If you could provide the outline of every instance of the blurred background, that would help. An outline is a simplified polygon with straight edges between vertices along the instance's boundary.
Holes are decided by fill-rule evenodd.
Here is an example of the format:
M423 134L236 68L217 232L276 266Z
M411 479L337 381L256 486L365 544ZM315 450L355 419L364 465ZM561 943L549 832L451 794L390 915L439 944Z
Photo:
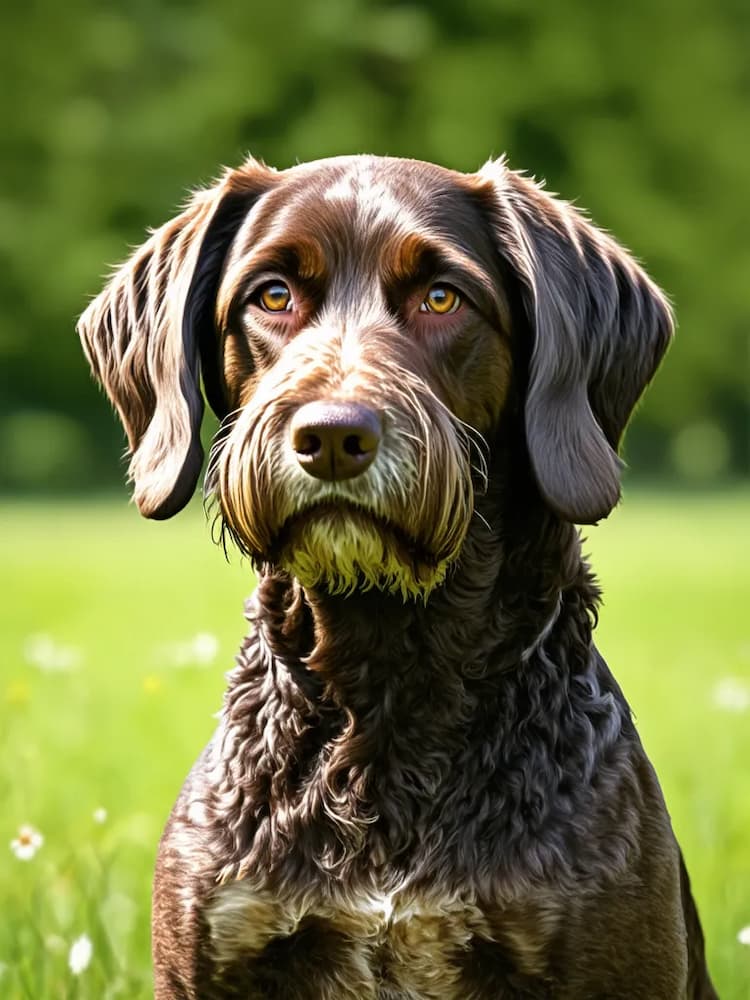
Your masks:
M276 0L272 3L72 0L64 5L34 0L3 4L4 54L0 71L0 487L5 492L85 490L121 480L121 433L89 381L73 329L76 316L102 285L102 275L179 207L190 187L212 180L221 164L238 165L248 151L278 167L338 153L367 151L427 159L464 170L474 170L490 155L507 151L511 165L546 179L549 188L584 207L642 260L676 305L680 336L630 432L627 455L637 474L704 486L748 471L748 364L750 360L750 190L750 6L743 0L641 0L615 5L583 0L547 4L516 0L434 0L429 4L348 0Z
M677 339L628 432L625 504L585 539L606 595L596 640L625 690L660 778L706 928L709 958L722 1000L750 997L750 551L748 474L750 463L750 4L745 0L558 0L433 0L427 4L374 0L66 0L4 0L0 22L0 583L0 995L5 1000L147 1000L152 994L148 925L151 870L159 834L185 775L212 730L227 671L243 634L242 599L254 585L249 566L212 546L199 501L167 523L144 522L128 504L122 431L88 373L73 324L112 266L176 211L190 190L251 153L277 167L340 153L369 152L423 158L468 171L499 153L578 205L634 252L674 301L679 324Z

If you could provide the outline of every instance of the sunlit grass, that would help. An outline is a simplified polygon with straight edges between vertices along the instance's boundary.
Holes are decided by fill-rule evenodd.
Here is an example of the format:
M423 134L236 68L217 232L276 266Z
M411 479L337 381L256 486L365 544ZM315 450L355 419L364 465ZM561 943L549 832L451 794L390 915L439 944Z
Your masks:
M143 521L122 501L85 504L4 504L1 511L3 600L0 636L0 946L0 996L4 998L123 998L141 1000L151 996L148 925L151 872L160 830L185 774L213 728L227 671L244 630L241 601L252 585L251 572L235 557L229 566L212 543L199 506L162 525ZM710 959L722 1000L750 996L750 950L737 936L750 922L750 714L741 692L750 690L748 495L737 492L712 498L633 494L609 522L588 532L588 547L606 592L597 641L634 707L644 742L658 770L679 839L684 848L707 933ZM45 842L28 861L17 858L10 846L24 823L41 832ZM71 946L85 933L93 943L90 963L76 975L70 968Z

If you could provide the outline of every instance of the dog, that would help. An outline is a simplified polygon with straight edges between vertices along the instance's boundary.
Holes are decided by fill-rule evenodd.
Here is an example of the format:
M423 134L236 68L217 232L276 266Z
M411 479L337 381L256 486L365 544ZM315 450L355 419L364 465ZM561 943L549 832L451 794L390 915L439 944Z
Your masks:
M251 627L229 679L218 728L184 785L160 843L153 894L153 951L157 1000L240 997L255 1000L455 1000L629 998L706 1000L716 996L706 968L701 927L658 782L636 733L627 703L592 640L600 595L575 526L605 519L621 496L619 446L626 423L670 342L674 324L666 298L625 250L572 207L496 159L472 175L413 160L350 155L276 171L252 159L193 196L184 212L155 231L84 312L78 327L93 373L115 406L127 434L135 503L146 518L171 518L191 499L203 464L200 429L205 397L220 420L205 476L220 535L252 560L259 580L246 612Z

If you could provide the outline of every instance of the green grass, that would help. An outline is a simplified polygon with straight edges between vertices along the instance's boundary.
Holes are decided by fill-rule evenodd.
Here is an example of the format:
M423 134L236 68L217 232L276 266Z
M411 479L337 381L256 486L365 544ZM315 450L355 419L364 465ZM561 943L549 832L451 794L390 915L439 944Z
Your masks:
M4 998L123 998L138 1000L151 996L148 923L151 870L160 830L187 770L211 732L227 670L243 633L242 598L252 585L251 571L234 556L227 566L196 506L166 524L147 523L123 503L4 503L0 509L3 592L0 661L0 994ZM750 713L721 710L713 700L719 680L732 676L750 686L750 638L747 494L736 492L713 498L633 493L607 524L587 531L587 546L606 592L597 641L635 709L643 740L657 768L692 877L707 936L710 961L722 1000L745 1000L750 994L750 948L737 943L738 929L750 923ZM41 670L27 663L28 639L41 633L80 652L80 665L68 671ZM219 653L209 667L170 665L169 646L203 631L218 637ZM30 823L44 834L45 844L31 861L19 861L8 847L21 823ZM77 978L68 971L69 944L84 931L93 939L94 953L90 967ZM107 822L95 824L92 812L106 807Z

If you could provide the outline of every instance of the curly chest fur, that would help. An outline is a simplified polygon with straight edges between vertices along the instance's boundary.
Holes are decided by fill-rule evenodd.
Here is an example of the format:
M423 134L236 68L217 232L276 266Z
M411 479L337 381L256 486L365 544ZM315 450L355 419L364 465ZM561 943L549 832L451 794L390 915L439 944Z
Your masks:
M536 722L543 703L548 714L559 679L557 672L532 695L523 679L505 681L502 700L487 696L484 681L462 678L451 698L433 684L429 714L404 686L373 725L370 715L329 729L309 728L288 703L287 673L262 655L257 632L247 643L225 707L223 728L207 761L209 768L220 745L232 744L237 770L224 775L207 816L187 798L189 822L217 821L235 834L222 851L221 887L212 891L203 912L218 995L301 1000L467 1000L550 996L550 972L563 906L548 882L553 872L559 887L621 869L627 850L627 829L611 835L605 850L573 845L585 823L570 824L571 813L598 822L584 785L559 796L553 792L602 760L619 755L622 718L618 704L602 686L595 659L571 683L562 703L580 708L552 736ZM504 712L523 717L528 739L520 739L516 728L497 724ZM426 725L438 701L451 706L451 715L436 728ZM487 727L486 751L478 754L467 732Z
M219 889L206 912L219 989L241 991L244 997L284 996L288 1000L464 1000L506 996L543 997L549 995L546 950L558 924L558 909L553 901L486 911L467 901L399 891L379 894L360 886L327 899L320 895L292 903L274 897L246 882L234 882Z

